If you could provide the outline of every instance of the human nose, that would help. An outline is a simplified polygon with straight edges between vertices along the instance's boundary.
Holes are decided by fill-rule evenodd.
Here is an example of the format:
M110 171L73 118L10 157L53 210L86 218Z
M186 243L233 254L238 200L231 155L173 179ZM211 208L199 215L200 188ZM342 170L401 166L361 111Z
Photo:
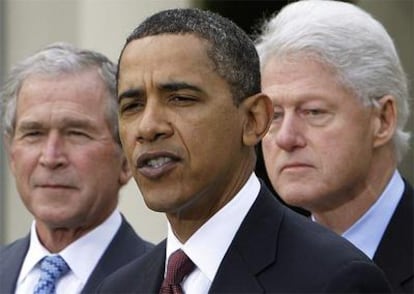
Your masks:
M67 159L65 155L64 148L64 144L63 140L60 135L55 132L48 133L48 135L44 144L41 155L39 160L40 164L51 169L55 169L63 166L67 163Z
M306 142L303 131L303 127L299 118L294 114L285 114L276 135L276 144L282 149L290 152L298 148L304 147L306 144Z
M149 102L145 107L142 113L138 123L137 141L141 143L146 142L151 142L155 141L159 139L169 137L173 133L171 125L168 121L169 117L168 114L168 110L165 110L164 106L159 103L153 102Z

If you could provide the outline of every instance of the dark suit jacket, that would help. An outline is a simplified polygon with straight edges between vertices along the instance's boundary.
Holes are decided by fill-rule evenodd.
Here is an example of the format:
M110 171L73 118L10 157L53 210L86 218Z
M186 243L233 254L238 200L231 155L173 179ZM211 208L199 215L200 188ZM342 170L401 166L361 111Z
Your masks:
M390 292L390 287L382 271L360 251L343 238L314 223L284 206L263 185L260 194L241 225L224 258L213 281L210 289L210 293L287 293L291 292L302 293L324 293L341 292L355 293L359 292L370 293ZM164 240L145 256L134 261L108 277L98 289L98 293L158 293L163 278L166 242Z
M123 218L121 226L93 271L81 293L91 293L95 292L97 287L105 277L127 263L149 251L154 246L145 241L138 236L128 222ZM0 249L0 294L14 293L20 270L29 247L30 239L29 235L24 238L18 240Z
M413 188L405 180L405 191L388 225L373 259L377 264L385 273L395 292L414 293L414 244L413 240L414 230L414 195Z

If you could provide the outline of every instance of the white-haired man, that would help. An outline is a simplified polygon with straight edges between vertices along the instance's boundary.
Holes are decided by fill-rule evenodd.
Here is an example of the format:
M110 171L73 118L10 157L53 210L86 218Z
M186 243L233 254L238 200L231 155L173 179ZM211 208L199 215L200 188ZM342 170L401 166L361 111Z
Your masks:
M257 44L261 61L262 83L263 91L271 97L274 109L273 122L262 142L262 149L266 170L273 187L286 203L309 210L314 220L346 238L382 267L396 292L414 292L414 269L413 220L414 202L413 189L397 170L397 165L408 148L409 134L403 130L409 115L407 81L394 45L390 37L382 25L367 13L352 4L336 1L324 1L313 0L295 2L285 7L272 19L266 23Z

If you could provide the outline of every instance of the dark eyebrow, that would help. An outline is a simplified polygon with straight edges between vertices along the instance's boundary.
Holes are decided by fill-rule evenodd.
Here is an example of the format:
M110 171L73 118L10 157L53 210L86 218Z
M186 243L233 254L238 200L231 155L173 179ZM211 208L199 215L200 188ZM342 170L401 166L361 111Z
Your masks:
M118 101L120 102L123 98L127 98L138 97L143 95L144 91L139 88L134 88L136 89L130 89L125 91L118 96Z
M192 90L198 92L204 92L199 87L189 84L185 82L171 82L173 83L168 83L162 84L159 86L157 87L161 90L173 92L173 91L186 90Z
M195 91L201 93L203 92L202 89L194 85L189 84L185 82L172 82L170 83L166 83L160 84L157 88L162 91L172 92L182 90L190 90ZM119 103L123 98L128 98L139 97L144 95L144 91L140 88L133 88L135 89L130 89L125 91L119 95L118 99Z
M39 129L43 127L43 126L40 122L34 121L23 121L18 125L17 129L21 131L26 131L30 130Z

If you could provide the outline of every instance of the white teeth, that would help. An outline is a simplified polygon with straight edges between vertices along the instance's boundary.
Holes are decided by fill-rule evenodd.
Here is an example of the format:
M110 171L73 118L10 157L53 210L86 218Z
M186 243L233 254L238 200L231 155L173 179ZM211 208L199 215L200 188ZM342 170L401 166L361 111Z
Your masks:
M161 158L152 159L147 162L147 165L154 168L158 168L167 163L171 161L172 161L172 159L168 157L159 157Z

